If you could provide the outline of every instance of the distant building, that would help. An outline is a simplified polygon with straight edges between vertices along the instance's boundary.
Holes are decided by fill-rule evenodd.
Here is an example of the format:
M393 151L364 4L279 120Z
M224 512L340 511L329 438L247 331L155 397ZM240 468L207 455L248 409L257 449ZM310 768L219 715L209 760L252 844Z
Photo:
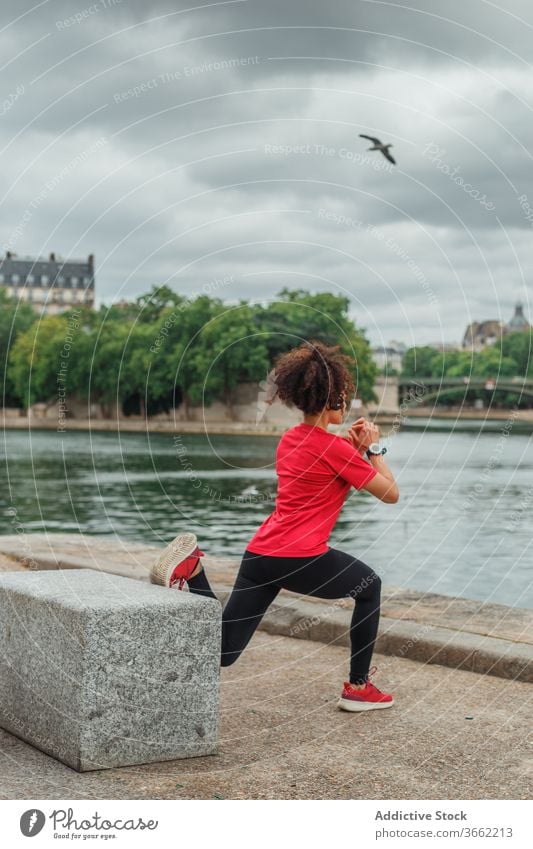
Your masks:
M388 346L377 346L372 349L372 357L378 368L384 370L393 370L401 371L402 363L402 359L406 350L405 344L394 340L390 340Z
M530 329L530 325L523 313L523 306L519 301L515 306L515 312L513 316L506 326L506 332L522 332Z
M488 346L493 344L502 337L504 324L500 321L496 320L487 320L483 322L472 322L467 328L463 338L462 347L479 351Z
M31 303L37 311L49 314L57 314L73 307L82 305L93 308L95 283L94 266L94 255L90 254L87 260L70 260L64 261L53 253L47 258L18 257L15 253L7 251L5 257L0 258L0 286L7 290L8 294Z
M468 325L463 338L462 347L479 351L488 346L495 344L496 341L508 333L528 330L530 326L523 313L523 307L519 301L515 306L515 311L513 316L507 324L497 320L487 320L483 322L473 322Z

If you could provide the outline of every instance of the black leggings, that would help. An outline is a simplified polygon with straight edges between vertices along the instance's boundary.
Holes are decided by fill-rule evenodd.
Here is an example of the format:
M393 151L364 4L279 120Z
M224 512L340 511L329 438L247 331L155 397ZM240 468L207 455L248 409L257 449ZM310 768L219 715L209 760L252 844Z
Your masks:
M232 592L223 610L221 666L228 666L235 662L249 642L267 609L282 589L305 595L328 599L351 597L356 601L350 628L351 652L349 681L354 684L366 682L379 623L381 580L375 572L362 561L342 551L330 548L327 552L309 557L278 557L255 554L247 550L244 554ZM203 570L188 582L190 591L216 598Z

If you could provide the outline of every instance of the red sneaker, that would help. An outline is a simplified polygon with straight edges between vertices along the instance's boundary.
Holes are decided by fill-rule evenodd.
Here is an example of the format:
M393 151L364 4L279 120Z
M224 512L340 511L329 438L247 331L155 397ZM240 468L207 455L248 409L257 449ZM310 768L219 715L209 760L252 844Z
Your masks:
M365 687L361 689L356 688L348 682L344 682L344 686L342 694L337 706L341 709L354 712L375 709L381 709L390 707L394 702L392 695L384 693L377 689L368 679ZM378 670L374 665L368 673L368 678Z
M151 582L164 586L171 587L177 584L180 590L196 568L200 557L204 556L204 552L199 549L196 536L191 533L185 533L177 536L163 551L151 568L150 577Z

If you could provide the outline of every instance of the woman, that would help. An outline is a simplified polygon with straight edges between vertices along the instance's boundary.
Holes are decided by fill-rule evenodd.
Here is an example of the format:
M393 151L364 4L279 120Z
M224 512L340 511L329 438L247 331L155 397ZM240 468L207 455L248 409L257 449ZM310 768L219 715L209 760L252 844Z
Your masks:
M221 664L226 667L235 662L249 642L267 609L281 589L326 599L352 597L356 602L350 629L351 646L349 678L345 683L338 705L342 710L357 711L391 707L394 697L378 690L369 679L376 669L370 663L379 623L381 580L371 568L352 555L328 546L328 539L350 488L364 489L385 503L396 503L399 497L398 488L378 446L379 428L361 418L351 426L348 437L328 433L328 424L342 424L348 401L353 396L355 389L348 367L351 362L338 348L315 341L305 343L278 358L273 373L278 396L285 404L303 411L303 422L282 434L276 453L278 488L275 510L260 526L245 550L233 590L223 612ZM167 586L188 584L190 591L215 598L201 564L203 553L198 547L195 534L180 534L165 550L152 569L151 581Z

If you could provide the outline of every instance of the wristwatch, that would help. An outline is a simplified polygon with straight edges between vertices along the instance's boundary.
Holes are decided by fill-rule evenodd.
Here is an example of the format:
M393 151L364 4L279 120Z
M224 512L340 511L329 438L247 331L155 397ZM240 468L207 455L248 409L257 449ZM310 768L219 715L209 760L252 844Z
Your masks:
M374 442L369 445L366 451L367 457L378 455L383 455L387 452L387 448L384 446L380 446L379 442Z

